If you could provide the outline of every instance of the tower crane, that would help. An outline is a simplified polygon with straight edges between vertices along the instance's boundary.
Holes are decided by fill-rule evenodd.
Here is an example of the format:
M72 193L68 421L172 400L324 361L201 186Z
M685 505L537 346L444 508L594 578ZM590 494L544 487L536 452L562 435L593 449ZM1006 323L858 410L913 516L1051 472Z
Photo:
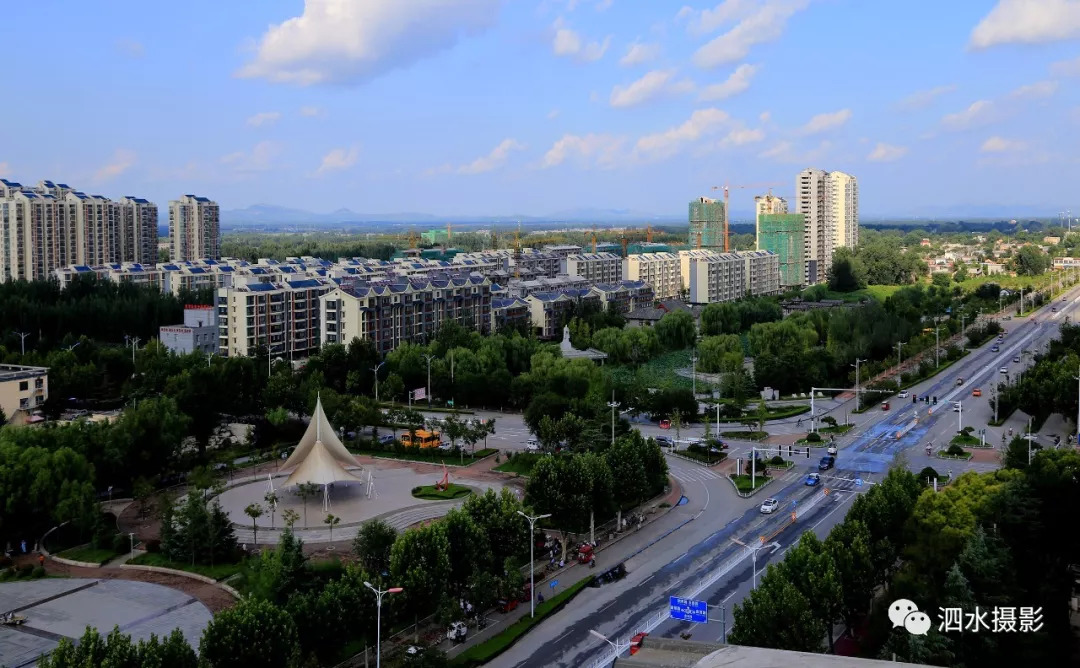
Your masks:
M730 189L768 188L781 186L783 183L773 182L767 183L759 183L739 185L731 185L726 183L721 186L713 186L711 190L722 190L724 203L724 224L723 228L724 242L724 252L729 252L730 248L730 217L729 194Z

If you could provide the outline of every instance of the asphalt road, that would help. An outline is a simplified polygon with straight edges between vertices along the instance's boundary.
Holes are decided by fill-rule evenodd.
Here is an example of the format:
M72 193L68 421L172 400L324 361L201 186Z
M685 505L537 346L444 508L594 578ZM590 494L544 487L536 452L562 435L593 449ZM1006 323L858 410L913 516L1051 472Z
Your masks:
M522 667L552 666L569 667L591 666L612 656L610 645L590 633L592 629L623 645L639 630L670 637L685 630L700 640L716 641L724 631L719 620L697 625L666 619L669 595L708 600L711 619L730 618L732 607L747 595L754 572L753 552L737 543L770 546L757 551L757 570L778 559L805 529L823 536L843 518L851 500L881 478L896 455L905 451L910 469L917 471L930 462L939 472L990 469L994 463L973 464L926 457L923 447L928 440L943 448L958 428L958 413L952 411L950 401L962 402L964 423L983 429L992 415L988 403L990 386L1000 380L1000 366L1008 367L1010 379L1021 367L1011 360L1024 349L1037 350L1053 338L1066 315L1076 318L1080 287L1069 292L1068 302L1054 301L1059 313L1052 313L1050 304L1035 315L1037 322L1018 318L1002 323L1008 331L999 353L992 352L992 340L938 376L908 390L920 397L926 393L939 399L933 411L925 404L893 398L888 412L876 408L854 418L857 427L838 440L839 454L836 468L824 474L821 487L805 486L806 474L816 469L816 459L796 459L796 466L752 499L737 498L728 482L710 470L669 457L672 475L682 481L699 517L627 561L628 577L623 581L585 592L557 616L544 622L500 658L499 665ZM763 516L757 508L767 495L780 500L780 511ZM830 403L826 411L837 417L854 402ZM995 439L998 446L1003 428L988 428L988 440ZM971 397L976 386L984 391L981 398ZM799 509L797 521L791 522L791 508ZM899 438L896 433L909 424L911 428ZM699 495L708 498L703 507Z

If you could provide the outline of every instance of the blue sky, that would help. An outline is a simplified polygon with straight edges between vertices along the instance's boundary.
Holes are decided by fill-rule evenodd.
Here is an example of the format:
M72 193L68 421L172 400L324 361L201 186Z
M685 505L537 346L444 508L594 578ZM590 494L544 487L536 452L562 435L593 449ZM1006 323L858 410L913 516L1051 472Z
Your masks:
M0 28L0 50L9 68L6 102L0 109L0 175L29 184L48 177L108 196L141 195L163 204L183 191L205 194L231 209L262 203L326 212L343 207L366 213L413 211L450 216L546 213L588 207L677 215L713 185L777 183L775 193L791 194L797 170L809 166L847 171L859 177L863 215L916 213L935 207L1015 205L1019 212L1080 211L1075 187L1080 153L1080 0L729 0L720 3L653 0L272 0L243 2L26 2L7 7ZM732 190L733 210L748 209L754 188Z

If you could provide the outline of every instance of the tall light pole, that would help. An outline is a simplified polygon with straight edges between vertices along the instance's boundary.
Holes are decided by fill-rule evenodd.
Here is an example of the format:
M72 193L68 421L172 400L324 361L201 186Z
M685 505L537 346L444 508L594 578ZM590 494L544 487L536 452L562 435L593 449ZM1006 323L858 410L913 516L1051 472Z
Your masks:
M940 364L939 360L940 348L939 330L940 331L938 320L938 316L935 315L934 319L935 323L935 368L939 368Z
M860 392L860 363L867 360L856 358L855 363L851 366L854 366L856 370L856 382L855 386L856 400L856 410L861 409Z
M25 356L25 338L31 334L27 332L15 332L16 335L20 336L21 340L21 356Z
M544 514L536 516L530 516L518 509L517 513L528 520L530 527L529 539L530 543L530 616L535 618L535 605L536 593L534 590L535 585L534 578L534 570L535 522L545 518L550 517L550 514Z
M692 366L692 372L693 394L695 401L697 400L696 385L696 367L697 357L694 353L691 358Z
M588 631L594 636L608 643L617 653L621 654L622 650L621 646L617 643L611 640L604 635L595 630L591 629Z
M611 409L611 442L614 446L615 438L615 411L619 404L615 400L614 393L614 389L612 392L612 401L607 404Z
M430 409L431 405L431 362L435 355L429 354L423 354L427 362L427 387L426 389L428 406Z
M743 546L752 551L753 567L753 572L752 589L756 589L757 577L756 555L758 551L767 547L764 543L765 539L763 535L759 540L760 544L755 546L748 545L737 539L732 539L736 543Z
M962 433L962 401L957 401L958 423L958 433Z
M384 359L384 361L377 364L372 368L374 374L374 378L375 400L378 405L378 372L381 367L386 363Z
M902 369L900 368L902 364L902 345L904 345L904 342L900 342L896 345L898 352L898 369L897 380L898 388L902 386Z
M70 346L69 345L67 349L70 353L72 351L82 343L82 341L81 340Z
M138 343L142 340L138 337L132 337L132 363L135 364L135 354Z
M389 593L400 593L404 589L400 587L393 587L386 590L380 590L372 585L370 582L365 581L364 585L375 593L377 597L377 649L376 664L377 668L381 668L381 608L383 596Z

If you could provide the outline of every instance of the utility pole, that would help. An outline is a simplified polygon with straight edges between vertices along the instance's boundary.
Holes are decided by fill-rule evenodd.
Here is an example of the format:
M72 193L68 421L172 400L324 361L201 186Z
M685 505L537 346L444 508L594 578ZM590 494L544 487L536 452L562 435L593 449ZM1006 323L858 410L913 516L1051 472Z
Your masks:
M618 406L618 402L615 401L614 390L612 392L612 401L607 404L611 409L611 414L612 418L611 425L611 442L613 446L615 439L615 411Z
M940 350L939 331L938 316L935 316L935 368L939 368L940 364L939 359Z
M962 432L962 401L957 401L958 417L958 434Z
M529 537L530 545L530 596L531 600L530 605L530 616L535 618L535 603L536 597L534 577L534 570L535 561L534 557L535 531L535 522L545 518L550 517L550 514L544 514L533 517L528 515L519 509L517 513L528 520L530 528L530 533Z
M26 337L30 335L30 333L22 332L15 332L21 339L21 355L25 357L25 341Z
M378 372L381 367L387 362L383 361L372 367L374 374L374 378L375 400L378 405Z
M993 390L994 416L994 422L997 423L998 421L998 412L999 400L997 396L997 386ZM1078 417L1080 417L1080 408L1078 408Z
M692 366L692 376L693 390L693 394L695 401L697 400L696 385L696 367L697 357L694 353L691 358Z
M902 345L904 345L904 342L900 342L896 345L898 352L898 369L897 380L898 388L901 387L902 383L901 379L902 375L901 364L902 366Z
M860 363L865 360L857 358L853 366L856 368L856 382L855 386L856 400L856 410L861 409L860 386Z
M434 356L430 354L423 354L427 362L427 385L426 390L428 407L431 408L431 362Z
M138 337L134 337L132 340L132 363L135 364L135 354L137 346L141 339Z

